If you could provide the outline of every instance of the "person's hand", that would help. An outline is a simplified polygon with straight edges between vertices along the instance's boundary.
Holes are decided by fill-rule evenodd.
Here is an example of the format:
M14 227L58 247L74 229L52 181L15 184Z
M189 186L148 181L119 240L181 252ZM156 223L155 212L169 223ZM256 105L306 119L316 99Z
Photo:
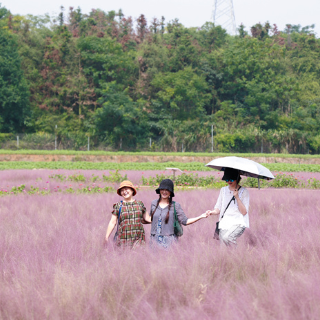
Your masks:
M237 187L233 192L233 196L237 199L239 196Z
M201 214L200 218L206 218L211 214L207 212L209 211L206 212L202 214Z
M213 210L207 210L206 213L209 217L209 215L218 214Z

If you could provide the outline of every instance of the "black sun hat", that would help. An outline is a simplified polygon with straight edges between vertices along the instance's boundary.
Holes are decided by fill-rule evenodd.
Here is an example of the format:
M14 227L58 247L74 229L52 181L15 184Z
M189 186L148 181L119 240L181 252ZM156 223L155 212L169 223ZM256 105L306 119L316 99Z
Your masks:
M223 178L222 176L222 180L238 180L238 179L240 175L239 170L231 168L225 168Z
M175 196L174 193L174 184L172 180L170 179L166 179L162 180L159 186L156 190L156 193L159 194L160 194L160 190L166 189L167 190L171 192L171 196L173 197Z

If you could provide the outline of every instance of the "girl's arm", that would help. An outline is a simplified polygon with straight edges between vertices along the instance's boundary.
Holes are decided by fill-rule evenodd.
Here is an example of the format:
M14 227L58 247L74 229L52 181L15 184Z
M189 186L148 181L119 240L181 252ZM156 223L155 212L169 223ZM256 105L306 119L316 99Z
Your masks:
M152 221L151 222L151 217L147 211L146 210L143 216L144 221L146 224L150 224Z
M106 233L105 242L108 242L109 237L117 223L118 217L116 215L112 215L112 216L108 225L107 231Z
M208 213L204 213L201 215L197 217L193 218L187 218L187 217L182 209L180 204L176 202L175 204L177 215L179 222L183 224L184 225L188 225L196 222L201 219L206 218L210 215Z
M204 213L197 217L193 218L188 218L186 224L187 225L193 224L194 223L204 218L206 218L210 215L207 213L208 212Z
M220 214L220 209L222 205L223 191L225 189L221 188L220 191L218 198L213 210L208 210L207 209L206 214L211 215L216 215Z

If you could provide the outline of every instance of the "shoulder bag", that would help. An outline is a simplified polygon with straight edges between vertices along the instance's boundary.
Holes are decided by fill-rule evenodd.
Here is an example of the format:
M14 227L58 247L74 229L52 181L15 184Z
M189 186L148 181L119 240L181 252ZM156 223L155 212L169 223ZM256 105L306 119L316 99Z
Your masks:
M178 237L179 237L183 235L183 229L178 219L175 206L175 202L173 202L174 208L174 235Z

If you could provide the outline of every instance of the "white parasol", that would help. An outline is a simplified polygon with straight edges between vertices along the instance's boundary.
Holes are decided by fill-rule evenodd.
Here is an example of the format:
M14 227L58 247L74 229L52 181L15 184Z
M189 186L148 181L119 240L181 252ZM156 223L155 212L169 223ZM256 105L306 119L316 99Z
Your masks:
M228 168L238 169L241 175L254 178L270 180L275 178L269 169L258 163L252 160L240 157L231 156L229 157L217 158L206 164L206 166L222 171ZM260 183L259 184L260 187Z

